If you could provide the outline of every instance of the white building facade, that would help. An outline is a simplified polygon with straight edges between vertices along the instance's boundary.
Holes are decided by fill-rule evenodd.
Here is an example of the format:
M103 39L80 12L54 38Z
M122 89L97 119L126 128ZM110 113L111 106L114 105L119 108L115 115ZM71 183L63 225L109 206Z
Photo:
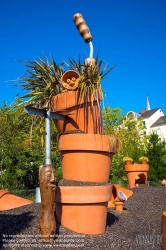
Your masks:
M139 119L140 117L144 120L143 121L145 127L144 130L144 134L150 135L150 134L154 132L154 133L158 134L159 138L162 140L166 140L166 117L163 112L160 108L152 109L150 109L150 106L148 98L147 99L147 105L146 110L143 110L139 113L137 113L133 111L129 111L127 114L127 116L132 113L134 117L134 119Z

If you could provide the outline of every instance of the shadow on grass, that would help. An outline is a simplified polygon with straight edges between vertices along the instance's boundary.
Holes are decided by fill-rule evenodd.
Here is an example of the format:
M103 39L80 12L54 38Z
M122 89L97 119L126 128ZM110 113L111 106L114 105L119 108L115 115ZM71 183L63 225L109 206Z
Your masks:
M0 215L0 249L1 249L3 245L7 244L9 240L13 238L18 234L30 224L31 220L33 220L34 216L31 215L31 212L25 212L25 213L17 215L1 214Z

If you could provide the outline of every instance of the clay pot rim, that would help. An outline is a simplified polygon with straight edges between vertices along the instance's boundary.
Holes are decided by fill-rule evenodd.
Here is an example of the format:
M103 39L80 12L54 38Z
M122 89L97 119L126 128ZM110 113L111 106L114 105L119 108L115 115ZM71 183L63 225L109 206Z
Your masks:
M82 203L84 204L95 203L108 202L110 199L112 195L112 185L110 184L111 185L101 186L60 186L56 187L55 196L55 202L60 203L67 203L78 204Z
M148 172L149 170L149 164L128 164L130 165L125 165L124 170L127 172L140 172L138 171Z
M76 87L71 87L70 85L66 86L64 85L63 78L65 74L71 72L69 73L73 73L78 76L78 79L80 75L77 71L73 70L69 70L67 71L62 75L61 79L61 83L64 87L66 90L74 90L78 88L79 82L74 86Z
M109 152L113 154L117 153L116 152L116 145L114 146L110 145L108 136L107 135L95 134L88 134L84 133L76 134L70 133L72 134L63 134L58 136L58 150L61 151L65 151L69 150L70 151L74 150L99 151ZM86 142L90 142L89 144Z
M122 205L124 204L124 202L120 200L116 200L115 198L114 203L115 204L119 203L117 204Z
M5 195L8 194L14 194L10 192L11 191L5 190L0 190L0 198Z

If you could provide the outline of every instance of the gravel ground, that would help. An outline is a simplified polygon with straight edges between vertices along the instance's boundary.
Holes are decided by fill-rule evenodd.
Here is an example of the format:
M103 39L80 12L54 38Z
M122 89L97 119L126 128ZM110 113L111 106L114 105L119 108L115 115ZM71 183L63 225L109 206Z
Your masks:
M57 181L57 185L60 186L104 186L111 185L111 183L109 182L104 183L102 182L85 182L81 181L69 180L61 179L58 183Z
M77 249L96 250L100 249L123 250L152 250L152 249L156 250L161 249L160 241L162 212L166 210L166 188L162 187L140 187L132 189L134 193L125 203L123 212L119 212L113 209L108 209L106 232L102 235L80 235L65 228L57 222L57 240L50 242L50 245L41 243L39 237L39 220L40 204L32 204L18 208L2 212L0 212L0 234L1 238L0 249L25 249L29 250L36 249L57 249L61 250L66 249ZM60 243L56 243L58 239ZM141 238L145 241L140 241Z

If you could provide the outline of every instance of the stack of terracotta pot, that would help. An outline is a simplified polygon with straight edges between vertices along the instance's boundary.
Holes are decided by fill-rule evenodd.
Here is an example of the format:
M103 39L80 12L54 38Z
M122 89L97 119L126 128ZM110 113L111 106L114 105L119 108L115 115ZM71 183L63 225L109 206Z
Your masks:
M65 121L55 121L58 130L60 134L58 141L58 148L61 153L62 159L62 168L63 180L67 183L72 183L72 185L68 186L61 185L56 188L56 195L55 199L56 203L56 216L60 223L67 228L78 233L87 234L104 234L106 226L107 206L108 202L111 198L112 194L112 186L107 182L109 181L110 169L113 155L115 152L116 147L111 149L108 137L102 134L103 128L100 108L96 100L92 103L88 102L86 104L79 100L78 95L78 90L74 91L67 91L54 97L52 101L53 111L61 111L61 113L67 115ZM79 185L75 185L74 183L79 183Z

